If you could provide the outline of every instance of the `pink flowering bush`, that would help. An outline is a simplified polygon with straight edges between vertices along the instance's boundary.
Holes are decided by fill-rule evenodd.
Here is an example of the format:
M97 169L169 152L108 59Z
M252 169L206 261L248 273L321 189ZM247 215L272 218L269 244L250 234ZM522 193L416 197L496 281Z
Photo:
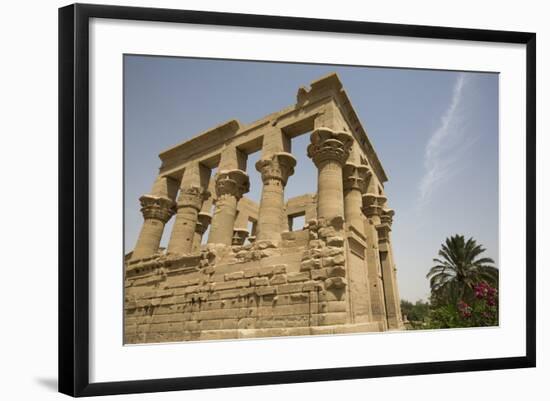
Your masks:
M497 290L485 282L479 282L473 286L473 292L474 296L467 302L461 298L455 305L451 303L446 305L440 306L432 310L430 316L430 328L476 327L498 326L498 294Z

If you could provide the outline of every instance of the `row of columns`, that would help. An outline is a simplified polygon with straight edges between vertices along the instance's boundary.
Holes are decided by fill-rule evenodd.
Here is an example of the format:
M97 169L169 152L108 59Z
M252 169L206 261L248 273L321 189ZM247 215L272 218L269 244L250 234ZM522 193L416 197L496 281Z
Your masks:
M349 133L320 126L313 131L307 153L318 169L317 192L317 217L324 220L343 215L348 227L352 227L366 239L367 274L370 296L370 309L373 321L386 321L389 328L398 328L402 325L396 277L390 235L393 211L387 208L385 196L379 194L370 168L361 162L357 145ZM212 181L209 176L211 171L202 167L198 162L187 166L182 177L176 202L174 198L178 188L170 178L160 177L156 180L151 193L140 197L144 222L132 258L136 260L157 253L165 225L172 216L176 216L168 247L168 253L185 254L199 251L204 233L210 225L208 243L231 245L234 241L238 202L249 189L249 178L245 171L246 157L237 148L229 146L222 151L217 174ZM296 160L290 153L290 142L279 128L273 127L264 136L262 154L255 167L260 172L263 184L256 231L256 241L279 241L286 225L284 188L296 165ZM212 207L212 192L216 193L214 213L210 215Z
M387 208L387 199L384 195L380 195L370 192L363 196L363 212L367 218L365 225L367 248L367 258L369 282L371 293L371 309L375 320L386 320L389 329L396 329L401 328L402 324L400 301L398 290L396 272L390 235L394 211Z
M204 189L205 175L198 162L186 168L181 181L177 203L172 200L168 191L159 190L162 186L156 185L150 195L144 195L141 199L144 222L132 259L137 259L155 253L158 249L164 226L172 215L176 213L176 219L168 245L168 252L185 254L196 251L209 224L210 227L209 243L232 244L238 202L249 189L249 178L243 168L242 158L236 148L229 147L222 152L218 174L208 190ZM353 147L353 138L349 133L322 127L314 130L307 151L318 170L317 217L329 219L338 216L344 216L346 222L365 234L363 226L364 199L371 173L367 166L357 163L354 156L347 162ZM258 217L256 241L279 241L285 226L284 203L284 189L296 165L296 160L289 152L287 140L280 129L274 129L265 135L262 156L255 167L261 174L263 185ZM213 198L209 195L214 190L216 194L214 216L209 216ZM169 180L162 176L158 181Z

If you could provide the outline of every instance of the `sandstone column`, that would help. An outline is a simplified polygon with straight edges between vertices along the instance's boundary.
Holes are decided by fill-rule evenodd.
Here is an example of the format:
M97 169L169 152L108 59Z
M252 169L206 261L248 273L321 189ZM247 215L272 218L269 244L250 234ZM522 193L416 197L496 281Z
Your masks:
M193 241L193 249L192 247L193 252L198 252L201 248L202 240L203 236L211 222L212 216L208 213L201 212L198 213L198 220L195 229Z
M342 131L334 131L328 128L319 128L314 130L311 136L311 144L307 147L308 155L313 161L318 169L317 213L318 219L324 218L329 219L337 216L344 217L343 185L342 168L348 157L353 142L353 138L349 133Z
M378 203L378 196L372 193L363 194L363 211L367 219L365 222L365 229L367 248L367 261L368 279L370 288L371 300L371 306L373 321L381 322L384 329L387 329L386 307L385 303L379 252L378 239L378 232L376 228L380 223L381 208ZM372 176L371 181L375 178Z
M348 226L353 226L359 233L364 234L364 219L362 211L361 212L363 201L362 196L366 191L367 181L371 175L369 168L365 165L359 165L349 162L345 164L343 171L344 183L344 204L345 220Z
M173 199L175 190L175 186L169 177L158 177L150 194L143 195L140 199L141 209L144 219L142 228L132 255L132 260L140 259L151 255L158 252L159 247L166 222L171 218L175 211L175 203Z
M379 196L378 201L382 206L381 215L381 223L376 227L378 235L380 254L380 260L381 266L387 317L389 329L398 329L402 328L402 321L396 273L390 235L394 212L392 209L385 208L386 200L385 196Z
M277 152L268 159L259 160L256 164L256 168L261 174L263 186L258 218L257 241L267 240L270 241L279 241L284 227L284 188L290 175L294 174L294 168L296 164L296 160L290 153L284 152Z
M233 236L234 225L237 212L237 205L238 201L243 195L249 191L249 178L245 171L240 168L245 168L243 158L239 150L233 147L228 147L222 152L218 174L215 179L215 188L216 194L215 209L211 225L211 229L208 241L209 244L220 244L231 245Z
M202 204L201 210L198 215L198 220L195 229L193 244L193 251L199 251L201 248L202 241L204 234L207 230L211 223L212 217L211 213L214 199L215 187L215 181L211 177L208 185L208 189L205 195L205 199Z
M237 205L237 215L235 219L232 241L232 245L243 245L246 239L250 234L248 228L249 215L246 210L246 206L243 206L243 202L247 200L242 198L241 198Z
M193 243L196 226L198 219L198 214L207 193L203 188L201 184L201 175L199 163L195 162L186 167L181 181L180 190L177 202L177 213L175 221L168 246L168 253L189 254L193 248Z

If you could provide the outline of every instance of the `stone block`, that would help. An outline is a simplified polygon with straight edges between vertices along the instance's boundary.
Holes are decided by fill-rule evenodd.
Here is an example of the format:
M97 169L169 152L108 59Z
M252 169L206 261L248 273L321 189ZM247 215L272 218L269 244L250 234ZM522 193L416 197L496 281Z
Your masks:
M267 277L259 277L257 278L252 278L251 280L251 284L254 286L265 286L270 284L269 278Z
M286 275L282 274L277 274L270 279L270 285L276 285L283 284L287 283L287 279Z
M330 277L325 280L325 288L330 289L330 288L334 288L339 289L344 287L348 284L347 283L346 279L341 277Z
M290 293L297 292L302 292L303 283L293 283L289 284L277 285L277 292L280 294Z
M224 282L214 283L214 285L213 290L218 291L237 288L242 288L247 287L251 284L249 279L242 279L240 280L235 280Z
M334 312L332 313L319 313L317 316L318 325L330 325L345 324L347 321L348 317L346 312Z
M244 276L244 272L242 271L236 271L238 272L229 273L225 274L225 281L234 280L242 279Z
M309 242L309 246L312 248L322 248L325 246L325 242L323 240L317 239L319 240L312 240Z
M321 282L317 281L309 281L302 284L302 291L308 292L311 291L315 291L323 289L323 285Z
M320 269L311 271L311 279L314 280L323 280L328 277L328 273L326 268L322 268L324 269Z
M251 329L255 328L255 325L256 319L252 318L243 318L238 321L238 329Z
M300 303L304 303L309 302L309 293L305 292L301 293L296 293L290 294L290 303L293 304Z
M285 264L280 264L278 265L274 265L273 267L272 274L282 274L286 273L287 267L287 265Z
M300 270L303 271L310 271L321 267L321 260L319 259L307 259L309 260L302 261L300 265Z
M152 285L160 282L166 279L165 278L164 276L156 275L154 276L136 279L133 284L135 286L143 286Z
M292 273L288 273L287 276L287 280L289 283L296 282L305 281L310 279L310 275L309 272L296 272Z
M324 227L318 230L318 235L323 238L332 237L336 236L338 233L335 229L335 228L328 226L329 227Z
M345 277L346 275L346 269L342 266L332 266L334 267L330 267L326 268L327 273L328 277Z
M277 291L275 287L271 286L262 286L264 287L259 287L255 289L255 293L259 296L272 295L277 293Z
M249 269L245 271L244 272L244 277L246 278L250 278L255 277L259 275L259 271L256 269Z
M327 245L331 246L342 247L344 244L344 238L340 236L335 236L327 238Z
M231 290L217 291L216 291L215 295L220 299L236 298L241 296L241 292L240 289L229 289Z
M199 322L199 330L217 330L222 329L223 324L223 320L205 320Z
M327 302L327 306L326 311L329 312L347 312L348 302L344 301L330 301L332 302Z
M318 296L318 298L319 302L328 301L336 301L345 300L345 294L340 295L332 291L328 291L324 290L326 291L319 291Z

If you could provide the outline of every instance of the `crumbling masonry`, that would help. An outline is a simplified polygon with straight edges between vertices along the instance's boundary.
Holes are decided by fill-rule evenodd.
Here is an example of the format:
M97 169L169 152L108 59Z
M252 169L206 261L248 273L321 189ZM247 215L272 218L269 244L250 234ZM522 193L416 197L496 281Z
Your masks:
M125 260L125 343L133 343L322 334L395 330L403 327L390 232L394 211L388 208L382 185L388 178L336 74L331 74L298 91L295 104L246 126L232 120L161 153L162 166L150 192L140 198L144 222L135 247ZM318 168L317 192L285 200L284 189L294 172L297 160L291 153L291 139L308 132L311 140L306 154ZM261 150L261 158L254 167L261 173L263 188L259 205L244 196L249 190L247 155ZM165 225L171 217L175 220L166 251L158 249ZM292 218L305 215L305 227L293 231ZM202 237L210 227L206 245Z

